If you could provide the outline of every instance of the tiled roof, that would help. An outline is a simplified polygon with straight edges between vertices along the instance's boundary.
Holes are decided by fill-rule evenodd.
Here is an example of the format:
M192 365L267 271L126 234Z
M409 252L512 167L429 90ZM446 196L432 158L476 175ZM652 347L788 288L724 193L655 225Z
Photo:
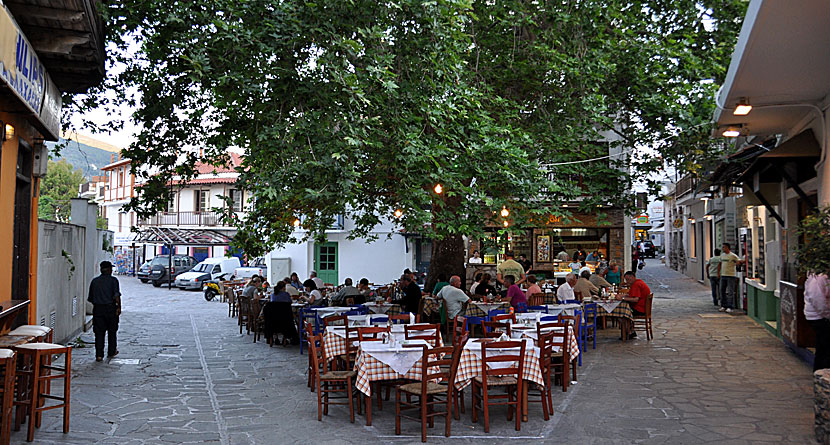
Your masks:
M202 162L196 164L196 167L198 174L211 174L215 172L218 173L225 173L236 172L235 168L241 165L242 161L241 156L235 153L228 153L230 160L230 165L220 166L216 166L208 164L200 163Z

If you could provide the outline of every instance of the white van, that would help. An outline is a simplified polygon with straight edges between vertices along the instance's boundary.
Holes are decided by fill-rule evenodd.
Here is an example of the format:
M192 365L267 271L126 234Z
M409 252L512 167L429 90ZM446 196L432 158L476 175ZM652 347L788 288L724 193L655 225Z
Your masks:
M178 287L184 289L201 289L204 283L209 280L220 279L232 279L235 271L241 265L238 257L215 257L213 258L208 258L194 266L190 271L181 274L176 277L175 284Z

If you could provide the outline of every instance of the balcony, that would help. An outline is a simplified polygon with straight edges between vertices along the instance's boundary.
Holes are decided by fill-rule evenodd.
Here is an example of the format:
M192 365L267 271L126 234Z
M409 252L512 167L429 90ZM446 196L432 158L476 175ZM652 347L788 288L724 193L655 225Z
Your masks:
M151 218L138 219L138 226L191 226L214 227L224 227L225 225L222 221L222 214L211 211L185 211L181 212L161 212Z

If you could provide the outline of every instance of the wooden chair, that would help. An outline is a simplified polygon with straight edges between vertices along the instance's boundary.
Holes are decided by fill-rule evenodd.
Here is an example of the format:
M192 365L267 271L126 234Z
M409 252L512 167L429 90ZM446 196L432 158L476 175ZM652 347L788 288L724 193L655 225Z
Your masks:
M422 339L428 341L432 348L439 347L441 335L440 324L421 324L417 325L404 325L405 339L410 340Z
M455 390L454 394L455 396L454 407L455 419L460 421L460 413L465 413L464 388ZM452 344L456 349L459 359L459 360L465 346L469 339L469 334L465 332L457 338L457 342Z
M575 315L567 315L561 312L558 317L560 322L567 323L572 326L574 335L577 339L577 343L579 344L580 348L580 353L578 357L578 363L581 367L581 357L584 347L582 340L581 332L582 326L582 321L581 312L575 312ZM574 380L576 380L576 371L574 368Z
M62 408L63 414L63 434L69 433L71 381L71 347L49 343L29 343L13 347L18 357L18 366L16 371L19 377L18 397L14 404L17 408L15 415L15 431L19 430L20 425L25 418L28 423L27 441L31 442L34 438L34 427L40 427L42 411ZM50 394L51 381L56 379L63 379L63 394L59 396ZM62 367L51 364L51 356L59 354L64 354L64 363ZM46 405L46 399L61 402L55 405Z
M398 386L396 390L396 411L395 434L401 435L401 417L421 422L421 441L426 443L426 435L427 423L431 428L434 424L434 417L445 416L445 436L450 437L454 397L454 382L460 356L460 349L452 347L437 347L431 348L421 345L423 352L421 363L421 381ZM402 410L415 410L419 410L419 417L410 416L402 414ZM417 396L417 402L410 402L411 396ZM401 399L402 393L407 395L406 402ZM442 405L446 406L444 410L438 410Z
M321 364L327 363L327 358L325 353L325 349L322 345L322 336L318 334L314 336L309 342L309 354L312 358L312 369L314 373L314 379L316 387L318 407L318 421L322 421L322 415L328 415L328 407L335 404L348 405L350 413L350 422L354 424L354 399L355 395L354 391L353 382L356 377L356 371L331 371L321 372ZM336 402L332 402L331 399L342 399L347 397L348 403ZM344 396L338 397L331 397L332 393L344 393Z
M544 384L541 386L535 384L530 386L527 390L534 389L539 391L539 399L533 400L530 398L531 394L528 394L528 403L533 402L541 402L543 410L544 419L547 421L553 413L552 394L552 383L551 379L553 347L552 346L552 340L555 332L548 332L544 333L539 333L537 343L539 350L539 362Z
M472 419L474 423L478 422L478 412L482 410L484 417L484 432L489 434L489 406L494 405L508 405L508 422L515 415L515 431L520 431L522 419L521 413L523 382L522 378L524 366L525 341L506 341L501 342L482 343L481 352L481 374L474 377L472 383ZM490 387L502 387L506 389L506 394L490 394ZM513 363L501 369L490 365L494 363Z
M653 339L652 318L652 311L653 293L647 297L645 310L645 315L634 315L632 330L636 331L638 327L641 327L646 334L647 340L649 341Z
M490 321L501 322L508 322L515 323L516 321L515 314L511 314L509 313L507 314L495 315L490 318Z
M344 326L348 325L348 315L333 315L324 318L323 321L325 327L332 326Z
M410 313L408 312L404 312L406 313L392 315L388 315L388 319L392 321L392 324L410 324L411 319L410 317Z
M388 333L389 331L388 327L377 327L371 326L369 327L358 327L357 330L358 336L358 340L362 342L365 341L382 341L382 333Z
M545 293L535 293L530 296L530 297L528 301L528 306L543 306L545 303Z
M239 295L237 299L238 305L237 311L238 319L238 323L240 330L240 334L242 334L243 326L245 327L247 334L250 334L252 321L250 319L250 314L251 310L250 307L251 303L250 298L243 295Z
M551 357L550 364L552 377L559 377L563 392L566 392L570 381L570 374L573 373L574 380L576 380L576 371L570 360L569 339L568 323L553 322L555 323L537 323L537 334L540 338L546 328L552 328L550 332L552 334L551 343Z
M237 293L235 288L230 288L225 291L225 296L228 303L228 316L233 317L237 316Z
M13 426L12 421L12 414L14 398L14 391L16 376L16 354L10 349L0 349L0 366L2 366L2 404L0 407L0 444L10 444L10 433Z
M496 338L500 337L503 333L509 336L511 333L510 328L510 324L506 322L492 321L483 321L482 326L484 333L484 338Z
M461 315L457 315L453 320L452 343L454 345L458 345L457 340L463 335L468 333L466 325L466 317Z
M307 365L308 380L307 384L311 391L314 392L316 386L315 379L315 374L313 370L314 363L312 359L311 354L308 354L308 367ZM309 344L315 337L313 325L309 322L305 322L304 327L306 342ZM324 367L328 367L328 363L323 363ZM322 348L322 344L318 344L317 347Z

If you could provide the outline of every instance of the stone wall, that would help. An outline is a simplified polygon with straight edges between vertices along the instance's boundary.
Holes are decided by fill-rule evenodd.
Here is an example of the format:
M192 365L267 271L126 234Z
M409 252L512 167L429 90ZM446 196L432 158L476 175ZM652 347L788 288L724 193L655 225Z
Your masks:
M814 374L814 386L815 402L814 406L815 412L815 432L816 440L822 444L830 444L830 369L817 370Z

